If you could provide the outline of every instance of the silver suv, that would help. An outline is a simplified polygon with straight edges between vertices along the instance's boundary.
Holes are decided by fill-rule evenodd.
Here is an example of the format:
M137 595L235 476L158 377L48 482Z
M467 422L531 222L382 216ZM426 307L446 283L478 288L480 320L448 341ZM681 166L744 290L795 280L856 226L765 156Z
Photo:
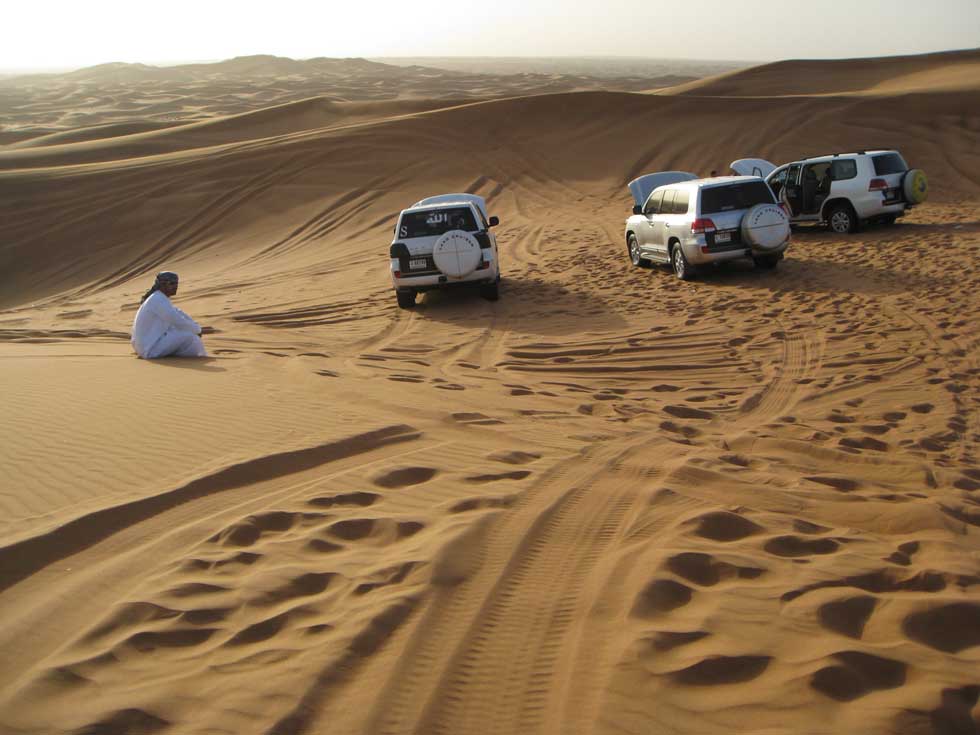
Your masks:
M628 185L634 200L633 214L626 221L625 237L628 255L633 266L641 266L650 261L669 264L678 278L687 280L693 277L698 266L749 257L759 269L771 269L777 266L789 244L790 231L788 214L777 202L768 185L758 176L728 176L700 179L695 174L673 171L644 175Z
M489 300L497 301L500 276L496 237L489 229L500 223L497 217L487 217L485 200L478 195L456 193L436 196L423 199L400 213L389 250L391 279L399 307L408 308L414 306L417 293L461 285L478 285L483 297Z
M833 231L839 233L855 232L863 222L880 222L892 224L910 208L925 201L928 194L928 181L923 171L909 168L901 154L894 150L871 150L852 153L840 153L804 159L778 167L763 159L741 159L731 164L732 170L739 174L763 176L774 192L790 211L792 223L824 223Z

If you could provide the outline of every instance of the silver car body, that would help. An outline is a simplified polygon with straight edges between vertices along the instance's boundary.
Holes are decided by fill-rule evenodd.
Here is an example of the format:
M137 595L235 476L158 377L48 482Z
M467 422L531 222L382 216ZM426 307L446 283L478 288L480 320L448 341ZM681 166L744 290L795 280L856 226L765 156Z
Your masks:
M881 149L808 158L777 167L763 159L741 159L732 163L731 168L738 173L763 175L775 194L790 210L792 223L825 222L835 204L849 203L860 220L902 216L909 205L902 197L902 180L909 167L897 151ZM888 159L890 173L876 173L876 160ZM871 188L871 181L884 180L884 186L876 183L877 188Z
M680 180L654 188L643 202L634 207L634 214L626 220L625 236L628 244L631 235L636 238L642 259L662 263L670 263L673 249L680 246L688 263L694 266L751 257L755 255L780 256L789 245L789 238L775 247L764 252L753 252L753 247L742 240L740 228L748 207L704 215L702 211L702 195L705 190L753 182L766 186L769 196L773 195L759 176L723 176L713 178ZM710 219L714 229L710 232L693 232L694 223L700 219ZM643 186L629 186L635 202L643 191ZM669 212L663 204L670 198ZM674 204L679 201L684 202L683 206ZM771 203L777 202L772 196Z

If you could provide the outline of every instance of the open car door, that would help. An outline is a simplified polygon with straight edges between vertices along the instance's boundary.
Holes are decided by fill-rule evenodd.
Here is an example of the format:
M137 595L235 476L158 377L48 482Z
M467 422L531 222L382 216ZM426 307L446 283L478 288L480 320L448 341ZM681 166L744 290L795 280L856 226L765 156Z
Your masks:
M484 218L488 218L485 199L477 195L461 193L454 193L435 196L423 199L412 205L414 207L425 206L435 204L447 203L470 202L476 205L483 214Z
M729 166L736 174L746 176L757 176L764 179L778 167L767 160L756 158L746 158L733 161Z
M668 172L660 172L644 175L630 182L628 187L634 199L635 204L642 207L653 190L660 186L699 178L696 174L678 171L670 171Z

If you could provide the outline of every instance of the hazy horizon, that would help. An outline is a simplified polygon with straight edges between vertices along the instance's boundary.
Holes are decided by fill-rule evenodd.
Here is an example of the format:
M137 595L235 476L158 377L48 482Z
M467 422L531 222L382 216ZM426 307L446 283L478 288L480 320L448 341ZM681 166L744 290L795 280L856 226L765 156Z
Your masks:
M320 57L345 58L639 58L706 61L860 58L928 53L980 47L980 4L972 0L936 0L926 6L910 6L890 0L828 0L817 7L787 7L772 0L744 0L736 5L725 0L710 0L664 9L630 0L610 0L567 6L552 0L500 0L493 6L464 0L449 6L435 0L420 0L412 5L384 0L379 3L312 8L296 0L280 0L274 14L223 2L206 3L172 0L164 12L146 16L120 0L97 0L84 4L55 0L47 5L17 4L4 10L7 26L19 32L8 34L0 51L0 72L67 70L114 62L171 65L264 54L300 59ZM835 22L844 13L847 23Z

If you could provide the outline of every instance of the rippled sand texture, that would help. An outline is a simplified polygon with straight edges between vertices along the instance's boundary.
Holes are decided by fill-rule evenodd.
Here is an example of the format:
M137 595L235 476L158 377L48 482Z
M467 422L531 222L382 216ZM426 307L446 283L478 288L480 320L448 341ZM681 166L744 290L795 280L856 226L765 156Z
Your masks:
M0 731L14 733L444 733L448 734L973 733L980 722L980 343L975 316L980 306L980 54L963 52L880 63L872 80L861 62L807 63L821 79L802 89L797 63L769 65L668 95L602 91L528 95L499 81L490 99L466 102L449 82L414 100L338 100L326 85L311 99L164 126L144 108L116 128L33 130L0 149L0 456ZM724 170L734 158L757 154L775 161L868 145L895 146L930 176L932 199L894 227L870 227L849 238L803 227L776 272L732 265L683 284L661 268L631 269L622 236L630 178L655 169ZM497 216L504 281L496 304L465 292L427 294L413 311L398 310L389 284L387 249L396 212L425 195L450 191L481 193ZM181 273L180 306L208 327L209 360L143 362L132 356L127 335L139 297L163 266ZM146 89L114 82L118 107L145 105ZM226 90L199 80L193 93L216 110Z

